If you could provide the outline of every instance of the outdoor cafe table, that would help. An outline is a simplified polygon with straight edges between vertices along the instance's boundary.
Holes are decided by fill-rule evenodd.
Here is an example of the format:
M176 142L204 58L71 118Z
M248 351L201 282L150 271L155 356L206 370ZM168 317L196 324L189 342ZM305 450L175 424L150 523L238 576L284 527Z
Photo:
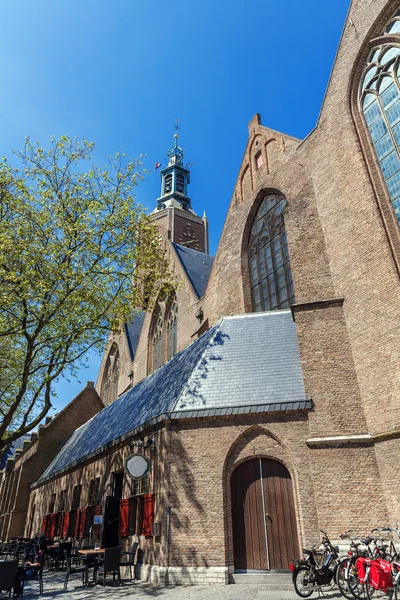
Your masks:
M99 548L101 549L94 549L78 550L78 553L83 555L94 554L103 554L105 550L104 548Z

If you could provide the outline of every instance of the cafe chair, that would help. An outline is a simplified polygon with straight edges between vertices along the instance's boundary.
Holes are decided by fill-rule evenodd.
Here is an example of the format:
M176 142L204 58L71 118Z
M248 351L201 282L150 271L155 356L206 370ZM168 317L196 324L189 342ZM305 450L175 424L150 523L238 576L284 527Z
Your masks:
M81 550L83 545L84 540L82 537L80 540L79 538L78 544L74 547L72 549L72 556L79 556L79 550Z
M43 573L45 562L45 560L43 560L39 569L34 569L34 572L28 574L24 569L24 565L22 568L21 581L21 590L20 595L22 598L23 594L25 581L37 581L39 585L39 595L43 595ZM29 568L28 566L28 570L30 570Z
M72 542L61 542L53 555L52 564L58 571L60 564L64 564L65 558L65 553L66 551L69 559L71 556L72 546Z
M120 583L120 568L121 550L121 546L111 548L106 548L104 552L104 558L102 564L98 568L96 576L96 584L98 575L102 576L103 582L103 586L105 586L106 578L107 573L113 573L113 581L115 581L115 576L117 575L118 582Z
M18 560L12 560L10 561L4 561L0 562L0 590L7 591L9 592L9 596L11 599L11 592L14 588L17 574L18 564Z
M73 562L76 564L71 565L71 556L69 555L67 550L64 550L64 558L66 565L66 570L64 582L64 589L67 589L68 585L68 581L71 574L81 574L82 578L82 585L86 585L84 584L87 583L88 576L87 578L88 570L85 555L79 558L75 557ZM78 564L78 561L82 561L84 564Z
M120 562L120 566L123 567L129 567L130 571L131 580L135 578L132 575L132 567L134 568L135 564L135 558L138 546L138 542L133 542L132 546L130 551L125 551L121 553L122 560Z

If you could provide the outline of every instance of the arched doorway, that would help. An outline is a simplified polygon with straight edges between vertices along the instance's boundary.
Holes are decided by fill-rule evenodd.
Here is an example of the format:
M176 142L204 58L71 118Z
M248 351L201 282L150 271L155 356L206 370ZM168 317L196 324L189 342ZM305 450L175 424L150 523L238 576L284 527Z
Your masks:
M294 504L291 478L289 472L283 464L266 458L254 458L239 465L234 471L231 478L232 520L233 528L234 562L236 572L241 572L259 570L275 570L288 569L288 565L299 556L299 549Z

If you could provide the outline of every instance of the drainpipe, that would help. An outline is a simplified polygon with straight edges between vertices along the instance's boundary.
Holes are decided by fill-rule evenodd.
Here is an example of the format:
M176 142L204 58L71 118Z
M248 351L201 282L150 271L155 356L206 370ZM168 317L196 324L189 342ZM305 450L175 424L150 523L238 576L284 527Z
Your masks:
M166 514L166 565L165 582L165 586L167 586L169 582L168 580L169 560L170 537L170 524L171 508L170 505L167 509Z

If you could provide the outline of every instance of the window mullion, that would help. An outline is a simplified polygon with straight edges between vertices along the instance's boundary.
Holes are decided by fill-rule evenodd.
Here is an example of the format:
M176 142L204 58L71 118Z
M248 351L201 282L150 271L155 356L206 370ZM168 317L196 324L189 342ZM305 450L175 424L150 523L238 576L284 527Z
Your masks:
M381 114L383 118L394 147L400 161L400 150L397 144L393 134L392 128L387 117L385 109L382 102L381 97L378 91L376 95ZM400 96L400 89L395 77L393 78L398 89ZM376 149L374 144L375 153L377 153Z
M263 246L260 250L258 242L258 231L256 235L257 241L257 245L256 260L257 274L258 284L260 296L261 306L263 310L265 310L265 306L264 299L262 292L262 283L261 264L260 266L261 258L261 250L266 246Z
M278 210L282 197L278 195L270 195L265 197L254 220L253 227L263 219L263 244L261 249L257 232L257 249L254 255L248 257L251 274L251 283L253 302L253 310L276 310L281 304L293 301L292 288L290 282L290 263L285 244L286 244L285 225L283 217ZM265 275L261 271L261 261L264 257L265 263ZM270 207L266 214L258 218L258 215L268 206ZM283 273L282 283L282 290L279 289L279 276ZM254 289L260 294L259 304L255 297Z

